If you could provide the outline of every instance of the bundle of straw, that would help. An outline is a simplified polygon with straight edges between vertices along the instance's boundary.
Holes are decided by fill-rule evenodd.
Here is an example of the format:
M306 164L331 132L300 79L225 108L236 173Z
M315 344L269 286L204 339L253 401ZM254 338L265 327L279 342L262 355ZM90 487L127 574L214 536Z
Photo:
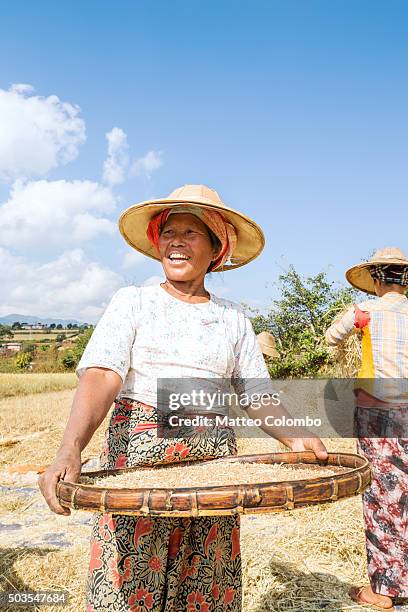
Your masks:
M353 333L339 345L331 349L334 363L333 372L333 376L340 378L352 378L356 377L361 364L361 343L360 334L356 333Z
M356 377L361 365L361 333L355 328L351 334L342 342L338 345L334 347L329 347L329 352L332 358L332 365L325 368L324 375L336 378L352 378ZM348 310L350 306L344 304L344 309L337 314L333 322L340 320Z

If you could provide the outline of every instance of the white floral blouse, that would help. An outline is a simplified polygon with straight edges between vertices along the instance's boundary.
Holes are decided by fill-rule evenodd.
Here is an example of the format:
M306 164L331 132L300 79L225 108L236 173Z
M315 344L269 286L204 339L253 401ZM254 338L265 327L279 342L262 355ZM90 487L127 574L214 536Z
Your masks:
M113 370L122 378L123 384L118 397L128 397L153 406L157 406L157 378L186 378L224 379L230 388L232 383L237 393L272 393L269 375L251 323L238 304L217 297L212 294L208 302L196 304L186 303L170 295L159 285L144 287L128 286L116 292L96 327L76 370L78 376L82 375L86 368L101 367Z

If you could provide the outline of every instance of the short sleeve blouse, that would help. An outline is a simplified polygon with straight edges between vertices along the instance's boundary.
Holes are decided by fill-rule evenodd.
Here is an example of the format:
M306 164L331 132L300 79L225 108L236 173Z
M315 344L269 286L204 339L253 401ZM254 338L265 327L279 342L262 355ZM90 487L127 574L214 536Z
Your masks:
M76 372L79 377L88 367L101 367L113 370L122 378L123 383L118 397L128 397L153 406L157 406L157 378L214 378L226 380L230 386L232 382L237 392L272 392L268 371L250 321L245 315L239 305L212 295L208 302L197 304L186 303L170 295L159 285L147 287L125 287L116 292L97 325L78 365Z

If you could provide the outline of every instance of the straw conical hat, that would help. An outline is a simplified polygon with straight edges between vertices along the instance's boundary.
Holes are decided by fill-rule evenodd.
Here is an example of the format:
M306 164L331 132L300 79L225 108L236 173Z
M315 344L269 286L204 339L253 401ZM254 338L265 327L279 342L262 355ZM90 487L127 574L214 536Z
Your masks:
M257 339L263 354L267 355L271 357L276 357L279 355L276 349L276 342L274 336L268 332L264 331L257 335Z
M402 250L396 247L387 247L382 249L377 250L371 259L365 262L356 265L347 270L345 274L346 278L351 285L360 290L370 294L376 295L374 283L370 273L370 267L374 265L393 265L408 266L408 260Z
M235 227L237 234L237 242L236 247L231 257L231 263L227 263L216 271L223 271L239 267L249 262L258 256L264 247L264 235L260 227L252 220L243 214L225 205L216 191L204 185L186 185L173 191L168 197L154 200L148 200L131 206L122 213L119 220L119 229L128 244L138 251L156 260L160 260L155 249L146 236L146 232L150 219L164 209L189 204L216 210L222 214L226 220Z

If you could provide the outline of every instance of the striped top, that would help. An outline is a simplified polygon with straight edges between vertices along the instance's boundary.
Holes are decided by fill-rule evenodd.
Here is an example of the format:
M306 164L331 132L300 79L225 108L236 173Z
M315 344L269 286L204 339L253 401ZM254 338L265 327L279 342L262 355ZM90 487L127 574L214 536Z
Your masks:
M357 305L360 310L371 313L368 327L371 339L372 357L375 378L390 378L395 379L408 378L408 300L406 296L395 292L388 292L382 297L365 301ZM352 305L346 313L334 322L327 331L325 336L328 343L333 346L339 343L349 336L355 329L355 309ZM381 397L383 399L396 400L396 398Z

